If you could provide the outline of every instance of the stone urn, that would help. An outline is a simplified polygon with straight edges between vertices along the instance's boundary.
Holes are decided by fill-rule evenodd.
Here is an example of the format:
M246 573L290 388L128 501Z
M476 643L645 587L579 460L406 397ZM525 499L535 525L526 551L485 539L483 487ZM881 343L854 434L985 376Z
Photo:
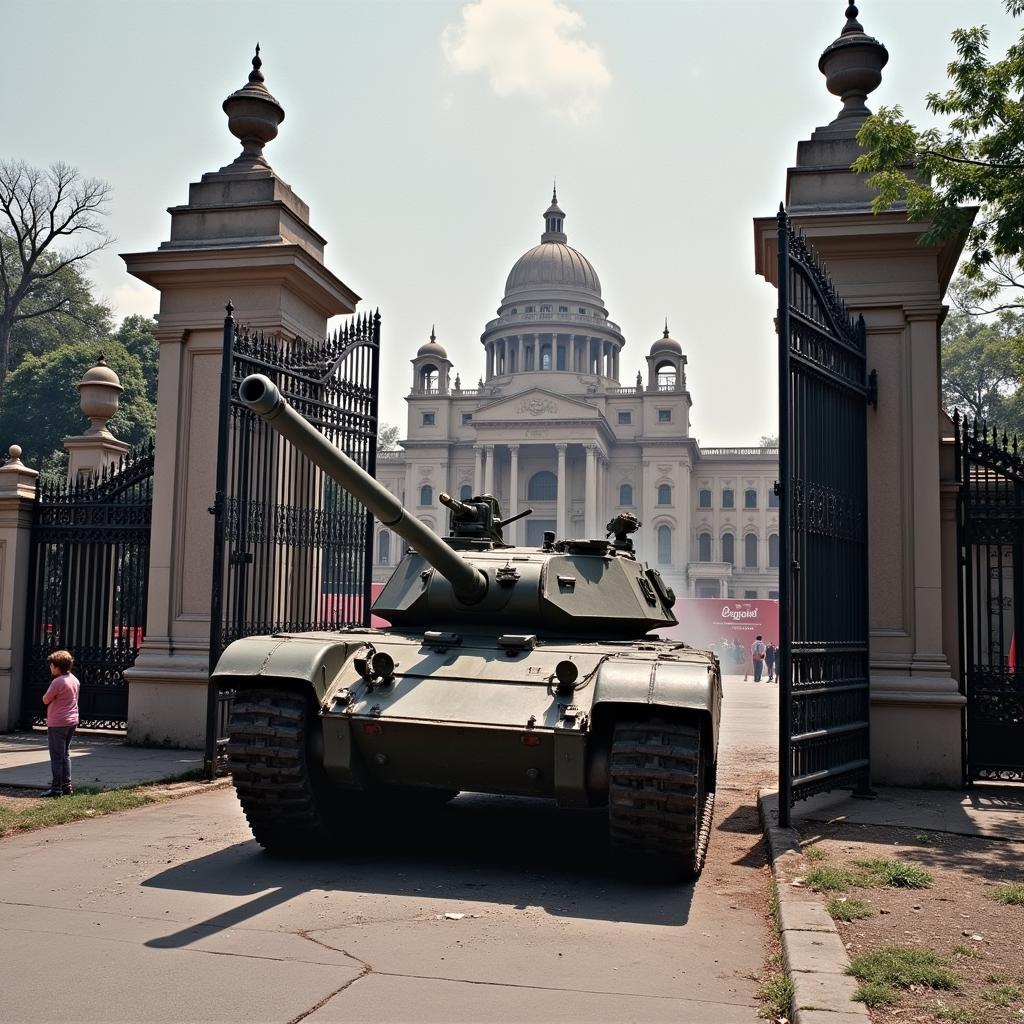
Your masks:
M844 106L837 117L837 121L853 117L864 119L871 114L865 103L867 97L882 81L881 73L890 56L884 45L874 38L867 35L857 20L858 10L852 3L845 12L847 21L839 37L825 49L819 60L819 70L825 75L828 91L842 99Z
M263 154L263 147L277 136L280 123L284 120L285 113L282 107L265 86L258 44L247 84L227 97L221 106L228 117L228 126L231 133L241 141L244 150L231 165L242 169L270 168Z
M80 408L92 424L85 433L89 436L112 436L107 429L107 422L118 412L120 396L123 390L117 375L106 363L104 357L100 356L95 365L90 368L76 385L80 395Z

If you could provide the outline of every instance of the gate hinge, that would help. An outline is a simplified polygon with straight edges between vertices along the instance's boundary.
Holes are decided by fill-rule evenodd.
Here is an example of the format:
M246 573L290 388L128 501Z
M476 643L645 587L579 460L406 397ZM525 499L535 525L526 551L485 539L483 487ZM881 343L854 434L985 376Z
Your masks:
M872 369L868 377L866 401L872 406L877 413L878 405L878 375L876 369Z

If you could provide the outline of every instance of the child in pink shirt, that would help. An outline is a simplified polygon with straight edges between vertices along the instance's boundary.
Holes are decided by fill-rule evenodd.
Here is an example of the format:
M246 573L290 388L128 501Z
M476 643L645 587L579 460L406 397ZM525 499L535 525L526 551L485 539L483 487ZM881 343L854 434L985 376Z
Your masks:
M48 659L52 681L42 699L47 708L47 732L52 774L51 788L41 795L48 797L58 797L72 794L69 751L70 743L79 722L78 698L80 687L79 681L71 672L73 657L67 650L59 650L52 653Z

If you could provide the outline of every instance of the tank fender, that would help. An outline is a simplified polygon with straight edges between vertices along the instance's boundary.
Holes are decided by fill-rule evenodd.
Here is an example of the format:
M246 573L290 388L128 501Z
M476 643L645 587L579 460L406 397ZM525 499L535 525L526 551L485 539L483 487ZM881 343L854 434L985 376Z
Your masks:
M253 636L236 640L226 648L218 662L212 677L219 685L227 687L257 685L270 680L292 682L298 686L311 685L319 705L326 705L348 675L358 679L353 670L347 673L342 671L351 658L370 647L368 640L352 638L305 637L293 636Z
M600 667L596 682L593 706L595 711L602 705L642 705L653 709L678 710L686 709L709 714L713 757L717 754L722 688L720 678L713 664L692 660L680 661L655 658L616 658L607 659Z

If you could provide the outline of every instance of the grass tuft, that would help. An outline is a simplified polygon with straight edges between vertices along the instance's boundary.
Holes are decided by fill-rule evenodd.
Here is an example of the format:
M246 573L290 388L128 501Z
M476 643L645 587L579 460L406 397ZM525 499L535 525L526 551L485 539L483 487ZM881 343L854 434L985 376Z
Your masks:
M1010 984L1001 984L987 992L982 993L982 998L1000 1007L1008 1007L1022 999L1022 994L1021 989L1014 985Z
M905 989L913 984L926 985L933 989L956 990L960 984L958 976L948 968L946 960L934 951L900 946L884 946L852 959L846 971L865 984L887 985Z
M816 866L807 871L804 877L805 883L818 891L843 891L858 885L859 874L849 868L829 866Z
M826 903L826 910L833 919L847 922L872 916L874 912L864 901L854 898L833 898Z
M63 824L138 807L155 801L152 796L138 792L134 787L104 791L99 791L86 787L76 791L73 795L43 800L38 805L19 808L0 807L0 837L16 833Z
M1019 906L1024 906L1024 883L1011 883L1006 885L997 887L987 891L986 895L990 898L1006 905Z
M981 959L982 955L978 948L974 946L962 943L958 943L953 947L952 951L955 956L959 956L968 957L976 959Z
M925 870L900 860L875 858L855 860L854 863L870 880L868 884L872 886L882 886L918 889L931 887L933 880L932 875Z
M881 982L865 982L858 986L853 995L854 1000L862 1002L870 1008L894 1003L898 997L896 991L891 985Z
M823 849L815 845L807 845L801 847L801 852L806 859L812 863L824 861L829 857Z
M788 974L778 974L762 984L759 990L758 997L762 1005L759 1016L772 1020L788 1017L794 994L794 983Z
M953 1007L939 1002L933 1010L934 1018L952 1024L982 1024L974 1012L967 1008Z

